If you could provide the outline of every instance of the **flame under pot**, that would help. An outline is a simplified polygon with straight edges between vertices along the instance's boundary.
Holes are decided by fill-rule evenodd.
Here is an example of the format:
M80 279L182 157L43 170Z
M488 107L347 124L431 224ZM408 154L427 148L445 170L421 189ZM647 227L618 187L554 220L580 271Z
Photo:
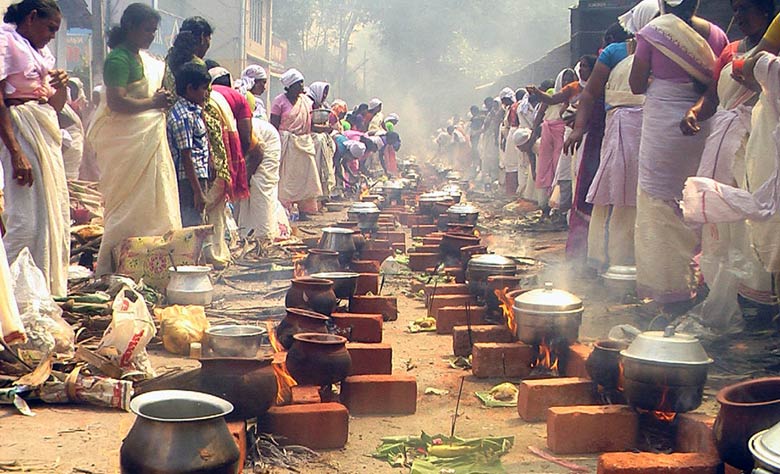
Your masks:
M516 272L516 265L514 261L505 257L493 254L484 254L474 256L468 261L466 272L470 293L480 301L484 300L485 295L487 288L487 281L489 276L514 276Z
M624 393L630 405L647 410L679 413L692 411L700 406L709 366L712 362L697 339L691 335L675 333L674 328L670 326L664 331L650 331L642 333L632 342L628 349L621 351L624 371Z
M518 326L518 339L523 342L534 345L547 341L564 338L570 345L578 340L584 307L581 299L565 290L554 289L552 283L546 282L544 288L525 292L516 297L513 309Z

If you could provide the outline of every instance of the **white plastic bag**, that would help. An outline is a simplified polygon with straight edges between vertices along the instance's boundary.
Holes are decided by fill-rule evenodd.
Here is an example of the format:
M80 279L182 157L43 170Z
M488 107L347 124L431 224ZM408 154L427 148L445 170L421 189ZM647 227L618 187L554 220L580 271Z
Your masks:
M68 355L73 352L75 335L72 328L62 317L62 311L52 297L49 291L47 281L43 273L35 264L32 256L28 248L23 248L10 268L14 294L21 318L28 337L28 342L18 348L38 351L44 356L53 353Z
M147 308L144 298L137 292L126 285L116 296L113 303L113 314L111 323L104 333L99 345L99 350L110 347L115 348L116 352L112 359L125 373L134 371L138 371L151 378L156 375L149 361L146 351L146 346L156 334L156 329L154 321Z

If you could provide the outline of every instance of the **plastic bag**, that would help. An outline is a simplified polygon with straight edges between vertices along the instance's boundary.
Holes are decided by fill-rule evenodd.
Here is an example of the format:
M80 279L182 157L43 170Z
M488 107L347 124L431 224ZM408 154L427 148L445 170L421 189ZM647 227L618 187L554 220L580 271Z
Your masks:
M161 323L161 335L165 349L173 354L188 355L191 343L201 341L205 330L209 328L209 323L206 318L204 307L200 306L183 306L175 305L164 309L155 309L155 316Z
M152 377L156 375L149 361L146 351L146 346L156 334L156 328L142 295L129 287L125 286L117 295L113 303L113 315L111 323L104 333L101 339L98 350L110 347L116 348L115 354L108 356L126 373L132 371L140 371L147 377Z
M18 347L23 350L39 351L43 356L53 353L68 355L73 353L75 335L73 330L70 326L62 317L62 311L52 297L49 291L47 281L43 273L35 264L32 256L28 248L23 248L10 268L14 294L19 311L28 338L28 342Z

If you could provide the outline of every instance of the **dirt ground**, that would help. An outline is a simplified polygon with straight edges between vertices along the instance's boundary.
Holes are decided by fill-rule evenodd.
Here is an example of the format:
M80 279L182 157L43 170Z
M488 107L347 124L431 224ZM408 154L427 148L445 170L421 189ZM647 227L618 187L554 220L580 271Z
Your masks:
M473 392L487 389L505 380L477 380L467 372L450 368L446 359L451 353L451 337L427 333L411 334L406 331L408 323L425 315L422 300L405 296L401 291L408 290L409 279L407 275L387 278L383 293L398 296L399 320L385 324L384 340L393 345L393 372L415 375L418 385L418 405L416 415L399 417L350 417L349 442L344 449L322 453L321 461L304 467L301 472L322 473L401 473L409 470L389 467L388 463L369 457L382 436L449 433L461 377L465 377L456 434L465 437L515 435L515 446L502 460L508 473L564 473L570 470L537 458L526 447L546 448L545 423L527 423L521 420L514 408L483 408ZM1 406L0 414L0 472L75 473L118 473L120 445L135 417L129 413L71 405L57 406L34 404L35 417L20 416L11 406ZM547 265L543 279L582 296L586 308L580 339L586 342L606 337L609 327L627 322L645 330L653 316L652 309L644 305L628 304L609 298L597 278L577 273L564 260L565 233L524 233L498 211L502 203L486 200L476 203L484 210L481 219L484 237L493 252L541 258ZM774 335L766 335L758 339L747 336L732 336L712 344L732 357L711 354L716 360L705 394L704 404L696 411L713 415L718 412L713 393L726 383L775 371L761 358L750 358L773 347ZM284 282L262 283L242 280L240 285L217 284L217 298L222 308L257 307L280 307L283 303L283 292L272 298L258 298L272 289L279 288ZM149 349L157 372L197 366L197 362L168 355L158 346ZM327 213L301 227L314 234L321 225L338 221L342 214ZM595 471L596 455L564 458ZM425 389L430 387L447 390L447 395L424 395ZM246 269L235 268L225 273L228 277ZM729 362L737 359L744 365Z

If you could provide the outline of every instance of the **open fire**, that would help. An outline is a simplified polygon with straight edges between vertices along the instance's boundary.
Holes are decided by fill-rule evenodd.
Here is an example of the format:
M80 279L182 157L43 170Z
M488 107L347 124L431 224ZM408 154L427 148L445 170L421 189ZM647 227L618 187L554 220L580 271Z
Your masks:
M278 387L276 401L277 404L288 404L292 399L292 387L298 385L287 369L286 362L277 363L273 361L272 366L277 382ZM270 344L275 353L283 352L284 348L278 340L272 323L268 322L266 325L268 332Z
M297 252L292 255L293 270L295 278L301 278L306 276L306 271L304 265L306 259L308 254L305 252Z
M676 416L676 412L672 411L668 400L669 388L668 386L664 386L662 391L661 398L659 402L657 410L644 410L637 407L637 411L641 413L648 413L656 419L661 422L669 423L673 422Z
M548 342L547 339L543 339L538 345L537 356L535 360L531 363L532 375L541 376L547 376L556 377L560 375L560 362L562 350L566 350L568 346L565 344L557 344L553 341Z
M511 334L516 336L517 332L517 323L514 315L512 298L508 295L509 291L509 287L506 287L501 290L497 289L494 292L499 302L499 305L503 313L504 318Z

